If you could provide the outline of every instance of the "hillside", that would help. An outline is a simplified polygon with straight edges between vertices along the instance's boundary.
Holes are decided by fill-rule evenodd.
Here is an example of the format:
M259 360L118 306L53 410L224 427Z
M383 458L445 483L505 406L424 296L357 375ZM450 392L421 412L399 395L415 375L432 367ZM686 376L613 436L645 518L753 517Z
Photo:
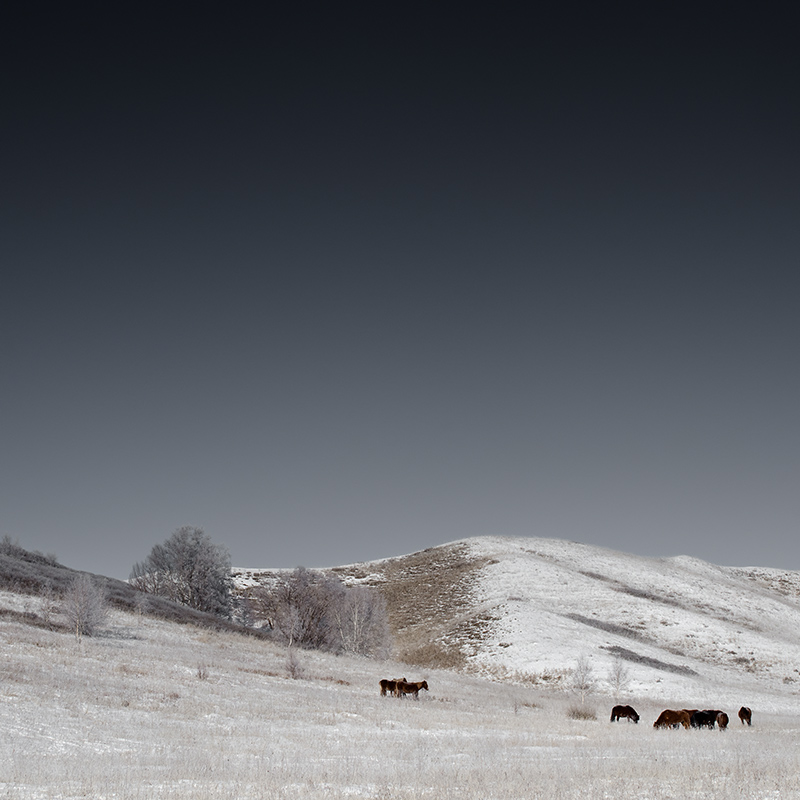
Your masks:
M483 537L455 542L402 557L329 569L347 582L377 586L387 597L398 659L410 664L448 668L525 683L564 685L578 658L587 658L601 687L615 659L621 659L630 672L630 691L660 698L688 693L702 697L718 697L722 687L733 703L755 696L770 708L800 708L800 573L763 568L742 569L717 566L690 557L646 558L560 540L533 538ZM235 570L239 590L276 575L268 570Z
M9 800L94 798L223 800L233 798L416 800L423 798L630 798L800 798L800 713L792 670L796 655L797 575L768 569L734 570L687 559L646 559L554 540L485 538L458 542L396 559L334 569L348 581L379 585L391 600L403 663L307 651L295 653L237 626L214 626L201 617L171 617L170 609L129 604L124 585L103 630L79 641L56 617L45 623L45 599L30 580L66 581L76 573L39 554L3 553L0 617L0 796ZM655 730L652 723L664 707L724 708L734 720L728 730ZM631 669L632 681L623 697L642 715L640 724L608 722L615 698L601 678L617 653ZM569 686L569 672L580 655L590 659L600 680L583 705ZM429 682L418 701L379 696L379 678L401 676ZM734 716L741 703L753 708L753 727L742 726ZM241 585L276 576L262 571L237 571ZM411 665L426 660L452 662L456 670Z
M42 600L46 595L61 596L76 577L82 574L88 574L103 587L110 607L121 610L132 611L165 620L221 630L238 630L241 626L210 614L194 610L163 597L143 594L124 581L82 572L59 563L54 556L26 550L6 537L0 543L0 590L36 597L37 601L27 603L28 609L22 613L10 607L0 605L0 616L24 619L27 623L48 628L59 627L62 623L57 616L52 618L50 614L42 614ZM35 606L39 608L38 612L30 610Z
M576 696L552 686L501 682L456 672L305 651L293 669L286 649L250 635L169 621L116 608L101 635L77 640L69 631L29 623L42 612L40 596L0 590L0 638L0 796L9 800L79 800L168 800L260 800L266 797L288 800L440 800L515 800L526 797L562 800L742 798L746 800L800 798L800 729L797 714L775 713L753 701L753 727L739 725L735 705L714 702L734 718L729 730L655 730L652 724L664 706L698 705L701 698L689 691L664 700L647 695L625 697L643 717L639 724L609 723L610 698L592 694L580 708ZM379 696L379 678L402 675L429 682L418 701Z

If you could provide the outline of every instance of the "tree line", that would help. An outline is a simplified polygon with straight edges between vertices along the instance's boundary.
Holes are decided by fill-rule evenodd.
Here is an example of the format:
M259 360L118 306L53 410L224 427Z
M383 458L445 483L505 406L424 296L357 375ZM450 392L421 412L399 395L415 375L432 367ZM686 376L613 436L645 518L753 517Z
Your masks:
M236 614L269 633L274 640L288 646L381 657L387 655L390 648L390 636L385 599L376 589L361 586L347 587L336 577L299 567L269 586L256 587L241 603L234 599L230 556L227 549L214 543L202 528L185 526L176 530L164 543L155 545L147 557L133 566L129 583L143 592L163 596L194 609L229 618Z

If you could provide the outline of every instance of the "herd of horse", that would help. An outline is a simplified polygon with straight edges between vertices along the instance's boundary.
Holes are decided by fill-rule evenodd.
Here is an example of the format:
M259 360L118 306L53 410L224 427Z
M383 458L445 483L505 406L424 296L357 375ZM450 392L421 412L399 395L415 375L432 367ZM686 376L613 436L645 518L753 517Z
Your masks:
M410 682L404 677L400 679L384 679L380 680L380 692L381 696L389 695L401 698L407 694L411 694L418 700L420 690L429 691L427 681Z
M653 728L677 728L682 726L686 729L693 728L708 728L712 729L716 726L721 730L725 730L729 723L729 717L725 712L717 709L683 709L677 710L667 709L662 712L654 723ZM616 705L612 710L610 722L615 722L622 718L627 718L629 722L638 723L640 718L637 712L629 705ZM739 719L743 725L751 725L752 713L750 707L742 706L738 713Z
M708 728L712 729L716 726L721 730L725 730L729 723L729 717L725 712L717 709L683 709L677 710L667 709L662 712L654 723L653 728L677 728L682 726L686 729L693 728ZM410 682L404 677L399 679L381 679L379 683L381 696L392 696L401 698L408 694L413 695L418 701L420 690L429 691L427 681ZM625 717L630 722L639 723L640 716L631 705L615 705L612 710L610 721L615 722ZM742 706L737 714L743 725L751 725L752 713L750 707Z

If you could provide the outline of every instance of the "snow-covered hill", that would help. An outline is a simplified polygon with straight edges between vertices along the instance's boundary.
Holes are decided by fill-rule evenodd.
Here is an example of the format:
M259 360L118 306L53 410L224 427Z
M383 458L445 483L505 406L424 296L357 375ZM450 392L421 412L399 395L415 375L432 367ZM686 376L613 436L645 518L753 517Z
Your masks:
M115 605L103 631L79 641L56 615L46 622L49 595L5 589L0 594L0 796L9 800L96 798L103 800L274 798L313 800L455 798L636 798L800 798L800 707L796 690L797 574L764 569L733 570L688 559L647 559L553 540L485 538L457 542L395 559L333 569L348 581L379 585L389 599L402 663L312 651L293 652L250 632L188 616L179 623L148 614L149 605ZM728 730L656 730L652 724L664 708L707 707L723 708L733 718ZM609 721L616 700L603 680L616 653L632 673L623 697L642 715L640 725ZM403 675L430 684L417 701L380 696L379 679ZM597 685L582 702L570 689L570 671L581 656L593 664ZM742 703L753 707L753 727L740 725L735 713ZM452 662L454 670L411 665ZM251 583L269 575L255 571Z
M403 557L331 569L346 581L376 585L386 594L400 658L411 663L454 668L488 676L538 684L565 684L578 659L588 660L599 687L611 691L607 680L615 660L621 660L628 673L630 693L655 697L694 696L696 704L729 705L758 703L764 708L800 710L800 573L763 568L742 569L717 566L690 557L647 558L562 540L535 538L482 537L458 541ZM267 574L256 570L236 570L239 584L258 582Z

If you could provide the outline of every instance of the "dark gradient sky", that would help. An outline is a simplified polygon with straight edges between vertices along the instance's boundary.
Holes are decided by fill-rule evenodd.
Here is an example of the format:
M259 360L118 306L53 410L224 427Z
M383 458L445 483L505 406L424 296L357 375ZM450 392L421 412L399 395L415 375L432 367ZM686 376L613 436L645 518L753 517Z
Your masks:
M422 6L362 15L304 7L251 14L200 4L187 16L70 8L7 20L2 114L0 532L76 567L121 577L180 524L200 525L243 566L323 566L397 555L467 536L489 534L561 537L647 555L691 554L717 563L800 568L800 370L800 58L791 16L728 3L712 13L564 5L559 12L434 13Z

